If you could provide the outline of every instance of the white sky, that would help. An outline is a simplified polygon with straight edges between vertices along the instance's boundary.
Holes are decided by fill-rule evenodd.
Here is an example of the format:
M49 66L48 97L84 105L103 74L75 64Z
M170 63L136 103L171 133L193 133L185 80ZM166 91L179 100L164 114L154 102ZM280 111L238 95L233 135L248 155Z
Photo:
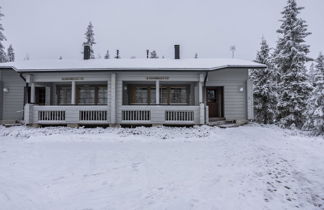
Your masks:
M96 43L95 54L103 56L108 48L112 57L116 49L120 49L122 58L128 58L134 56L141 58L146 56L146 49L157 50L159 56L173 57L173 44L181 44L181 58L192 58L196 52L202 57L210 58L217 57L225 58L231 57L230 46L235 44L237 49L235 57L252 60L255 56L262 35L268 40L269 44L273 47L277 38L276 30L280 24L281 12L287 0L151 0L18 0L0 0L0 5L5 16L2 21L8 41L15 48L17 60L22 60L28 52L31 59L57 59L60 55L65 59L81 58L82 44L84 40L84 33L90 20L94 26ZM298 0L299 6L307 7L302 12L302 16L308 23L309 29L313 34L306 40L311 46L311 56L316 57L320 51L324 51L324 0Z

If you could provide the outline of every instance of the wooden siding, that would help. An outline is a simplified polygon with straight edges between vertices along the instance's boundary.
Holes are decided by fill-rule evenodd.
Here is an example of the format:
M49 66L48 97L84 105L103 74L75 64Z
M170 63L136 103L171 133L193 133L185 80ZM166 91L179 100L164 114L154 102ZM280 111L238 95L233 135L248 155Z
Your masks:
M225 69L227 70L222 70L209 73L208 77L208 81L206 85L211 87L214 86L224 86L224 117L228 120L247 120L247 98L246 100L247 94L246 95L247 87L246 82L248 79L248 69ZM243 92L240 92L240 88L243 88Z
M25 82L20 78L19 74L12 70L1 70L2 77L1 78L2 83L1 87L2 97L2 120L5 122L9 122L23 119L24 92ZM3 89L4 88L8 88L9 92L4 94Z

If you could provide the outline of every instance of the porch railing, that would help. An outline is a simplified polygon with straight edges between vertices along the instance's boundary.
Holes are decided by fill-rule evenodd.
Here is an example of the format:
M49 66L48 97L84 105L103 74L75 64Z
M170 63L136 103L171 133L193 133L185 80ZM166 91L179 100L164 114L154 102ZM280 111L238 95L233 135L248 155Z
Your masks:
M154 106L121 106L119 111L117 112L118 114L117 118L120 123L143 124L200 124L200 118L199 116L200 112L200 106Z
M200 113L205 110L200 106L144 106L140 106L118 106L116 112L116 123L121 124L166 124L175 125L180 124L188 125L195 124L200 124L204 121ZM47 106L31 105L29 104L25 106L25 119L27 124L81 124L109 124L111 121L110 110L110 106Z
M50 124L73 124L73 123L77 124L81 123L84 124L92 124L109 123L109 117L108 106L40 106L34 105L31 109L32 122L29 123Z

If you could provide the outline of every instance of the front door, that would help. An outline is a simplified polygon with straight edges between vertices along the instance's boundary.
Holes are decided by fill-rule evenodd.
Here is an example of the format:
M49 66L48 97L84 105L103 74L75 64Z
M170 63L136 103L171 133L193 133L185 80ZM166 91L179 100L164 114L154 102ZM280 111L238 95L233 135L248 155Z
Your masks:
M223 106L224 102L223 103L224 93L224 88L222 87L214 87L210 88L207 88L206 91L206 95L207 103L209 110L209 118L223 118L224 116L224 110Z

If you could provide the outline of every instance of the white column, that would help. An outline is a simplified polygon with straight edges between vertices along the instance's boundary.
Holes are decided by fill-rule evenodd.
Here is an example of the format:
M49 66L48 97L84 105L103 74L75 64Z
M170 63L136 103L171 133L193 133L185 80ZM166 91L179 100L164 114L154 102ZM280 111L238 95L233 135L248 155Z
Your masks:
M156 80L156 104L160 104L160 94L159 96L160 92L160 81L158 80Z
M202 74L200 74L198 86L199 90L198 92L199 96L199 100L200 112L200 124L204 124L205 122L204 123L205 115L205 106L203 102L203 89L204 75Z
M116 73L112 73L111 76L111 124L116 124Z
M76 82L74 81L72 81L71 86L72 84L71 93L71 104L74 105L76 104Z
M203 86L202 82L199 82L198 86L199 84L199 92L198 90L199 98L199 104L203 103Z
M33 104L35 103L35 83L32 82L31 85L31 90L30 103Z

